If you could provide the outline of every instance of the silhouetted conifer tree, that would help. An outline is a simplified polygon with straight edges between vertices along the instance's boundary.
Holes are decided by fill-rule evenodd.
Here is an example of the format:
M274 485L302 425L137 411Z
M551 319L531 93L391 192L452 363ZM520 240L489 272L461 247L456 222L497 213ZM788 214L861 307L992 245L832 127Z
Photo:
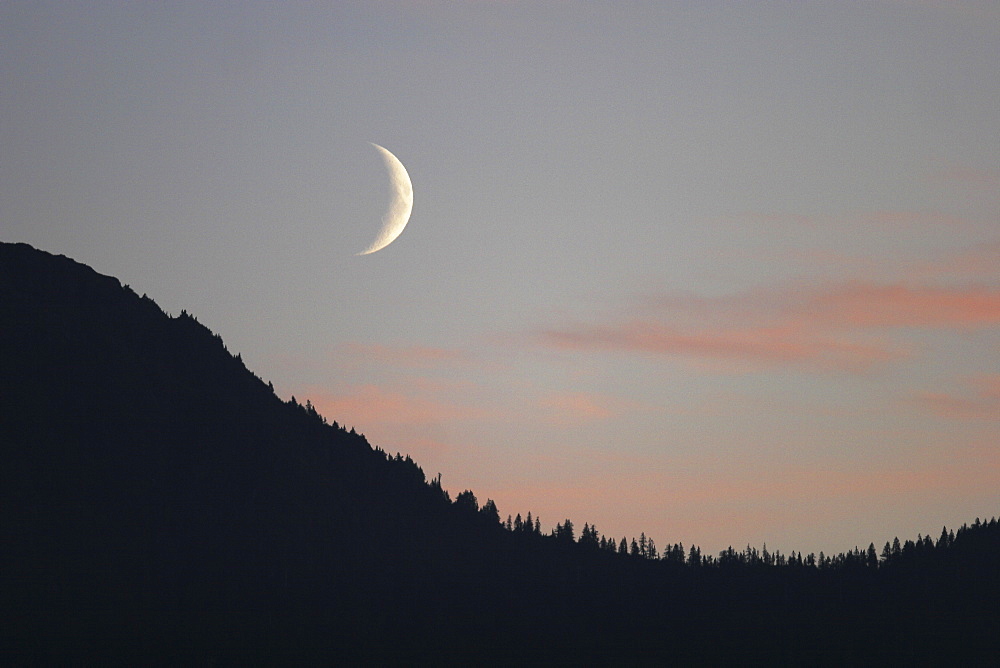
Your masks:
M598 537L598 532L596 528L585 523L579 541L581 545L593 548L600 548L600 541Z
M572 521L567 518L562 524L557 523L557 524L554 530L553 535L558 539L565 542L574 542L574 527Z
M457 507L464 511L472 513L478 512L479 508L478 501L471 490L465 490L456 496L455 505Z
M480 513L483 518L491 524L500 524L500 516L499 511L495 503L492 499L488 499L487 501L480 510Z
M701 566L701 554L700 550L701 549L692 544L688 557L688 563L694 566Z

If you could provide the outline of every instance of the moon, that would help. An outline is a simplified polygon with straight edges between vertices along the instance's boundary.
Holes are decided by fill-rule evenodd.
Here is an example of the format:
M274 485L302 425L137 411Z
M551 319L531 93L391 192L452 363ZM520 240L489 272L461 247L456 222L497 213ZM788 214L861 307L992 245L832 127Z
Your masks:
M381 155L389 175L393 193L392 201L382 219L382 226L377 236L368 248L356 254L357 256L372 254L386 247L398 237L406 226L412 211L413 201L413 194L412 183L404 166L391 152L379 145L370 143Z

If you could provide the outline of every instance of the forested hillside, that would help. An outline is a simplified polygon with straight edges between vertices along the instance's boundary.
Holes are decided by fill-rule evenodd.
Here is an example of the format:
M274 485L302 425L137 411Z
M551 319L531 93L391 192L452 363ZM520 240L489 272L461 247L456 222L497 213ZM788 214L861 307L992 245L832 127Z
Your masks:
M848 550L838 555L805 555L748 547L711 556L679 542L660 547L646 536L613 539L566 519L544 533L536 516L505 512L467 490L452 497L407 456L385 454L358 433L318 414L307 399L283 401L213 334L185 312L170 318L150 299L72 260L18 244L0 244L0 595L3 663L329 663L337 660L441 663L538 662L610 663L718 662L802 664L988 662L1000 648L1000 524L994 519L924 536Z

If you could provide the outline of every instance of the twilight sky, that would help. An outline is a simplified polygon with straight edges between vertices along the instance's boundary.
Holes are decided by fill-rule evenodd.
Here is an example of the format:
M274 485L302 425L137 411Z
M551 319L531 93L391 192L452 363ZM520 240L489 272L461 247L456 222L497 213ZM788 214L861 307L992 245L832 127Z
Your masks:
M282 396L312 400L327 418L359 429L377 446L410 454L454 495L467 488L496 501L502 514L538 513L546 530L566 517L617 538L647 533L661 546L679 541L714 553L730 545L833 552L939 530L1000 512L1000 5L991 0L792 2L68 2L0 2L0 237L73 257L146 293L174 316L184 308L213 330ZM391 196L381 158L368 142L383 145L402 161L414 182L414 208L408 227L392 245L370 256L354 256L373 240Z

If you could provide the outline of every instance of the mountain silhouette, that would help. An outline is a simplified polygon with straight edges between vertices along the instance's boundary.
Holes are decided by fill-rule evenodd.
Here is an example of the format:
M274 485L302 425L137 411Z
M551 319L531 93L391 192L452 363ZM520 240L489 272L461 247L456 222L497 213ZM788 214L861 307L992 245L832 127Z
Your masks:
M1000 528L996 520L887 548L880 557L857 551L818 561L730 550L715 557L647 558L645 536L641 556L624 554L586 526L578 541L568 520L546 537L529 522L505 527L492 500L481 505L470 490L454 499L407 457L390 456L353 431L322 418L308 402L283 401L189 313L170 318L149 298L77 262L20 244L0 244L0 573L1 655L5 664L326 664L340 662L458 664L564 663L603 664L721 663L798 664L986 662L997 655L1000 623Z

